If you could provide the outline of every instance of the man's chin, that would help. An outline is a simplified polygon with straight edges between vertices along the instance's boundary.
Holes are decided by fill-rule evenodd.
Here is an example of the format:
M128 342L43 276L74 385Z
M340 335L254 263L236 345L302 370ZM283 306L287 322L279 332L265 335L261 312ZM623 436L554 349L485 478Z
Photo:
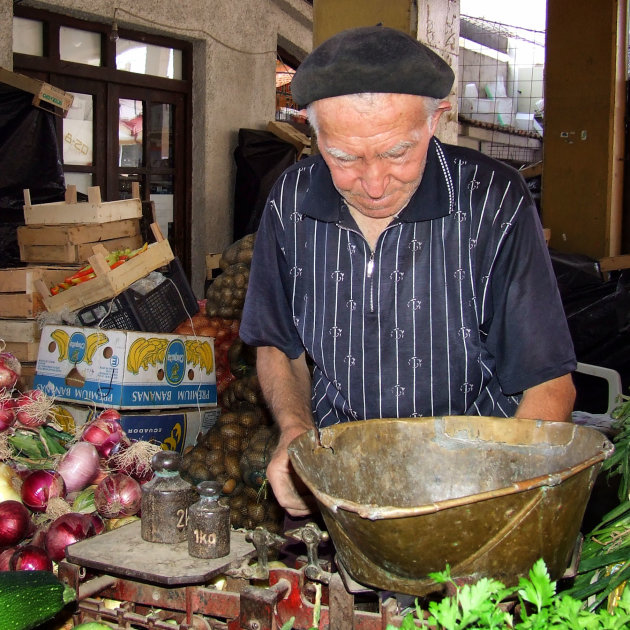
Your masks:
M387 203L366 203L362 202L358 203L355 201L352 205L362 214L370 218L383 219L394 216L401 209L399 205L394 205Z

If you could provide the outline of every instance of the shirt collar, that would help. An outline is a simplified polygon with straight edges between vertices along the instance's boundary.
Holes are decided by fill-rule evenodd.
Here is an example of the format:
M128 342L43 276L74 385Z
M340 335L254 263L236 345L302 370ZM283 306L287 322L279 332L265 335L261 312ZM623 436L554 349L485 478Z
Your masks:
M428 220L444 217L452 212L455 207L453 178L448 165L443 146L434 136L429 144L425 169L419 186L408 204L399 215L399 220L405 222ZM301 213L319 220L328 221L339 221L341 217L341 210L344 204L343 200L335 188L328 168L319 154L314 159L309 188L305 195Z

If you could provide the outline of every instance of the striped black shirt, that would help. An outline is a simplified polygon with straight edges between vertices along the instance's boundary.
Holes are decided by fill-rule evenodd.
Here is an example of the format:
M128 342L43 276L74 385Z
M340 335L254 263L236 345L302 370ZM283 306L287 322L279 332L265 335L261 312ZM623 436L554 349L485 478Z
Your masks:
M282 175L269 196L257 235L248 291L239 336L248 344L274 346L293 359L305 351L314 362L312 410L321 427L353 419L475 414L507 417L513 415L523 390L575 370L575 355L538 216L522 177L513 168L470 149L443 144L432 139L421 184L403 212L381 234L372 252L332 182L328 169L319 155L299 162Z

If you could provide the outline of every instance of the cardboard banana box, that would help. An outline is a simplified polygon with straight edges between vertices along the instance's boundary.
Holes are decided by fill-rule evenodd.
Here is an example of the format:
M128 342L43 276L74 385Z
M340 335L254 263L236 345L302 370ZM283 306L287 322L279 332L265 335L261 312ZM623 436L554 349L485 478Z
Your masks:
M217 400L214 352L214 342L212 338L93 328L49 325L42 329L34 382L35 387L60 400L85 403L118 409L155 409L216 406Z

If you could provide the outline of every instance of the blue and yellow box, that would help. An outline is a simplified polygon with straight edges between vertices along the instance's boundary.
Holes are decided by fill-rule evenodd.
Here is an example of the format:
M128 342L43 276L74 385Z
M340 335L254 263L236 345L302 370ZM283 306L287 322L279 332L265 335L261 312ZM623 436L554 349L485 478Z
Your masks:
M213 338L143 332L50 325L42 330L33 386L58 400L91 404L118 409L155 409L217 406L217 396Z

